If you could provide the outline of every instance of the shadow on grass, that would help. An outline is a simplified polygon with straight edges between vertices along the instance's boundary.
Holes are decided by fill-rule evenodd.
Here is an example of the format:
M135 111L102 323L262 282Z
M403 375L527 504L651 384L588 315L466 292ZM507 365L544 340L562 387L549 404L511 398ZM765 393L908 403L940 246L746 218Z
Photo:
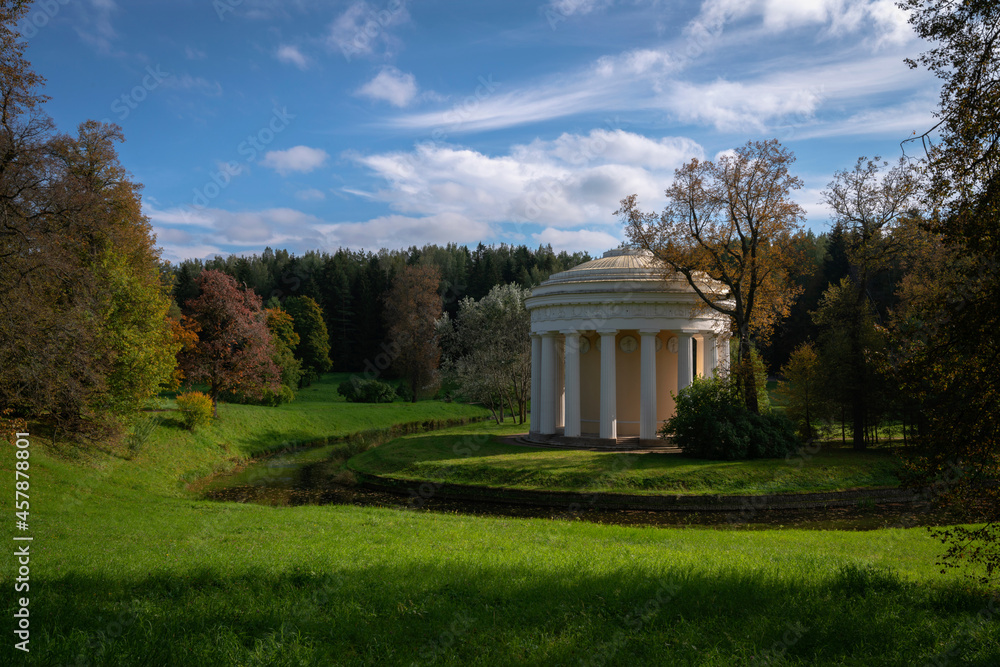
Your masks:
M238 574L214 567L134 579L73 576L38 580L44 594L32 601L31 616L40 620L26 664L218 665L223 664L714 664L721 665L788 664L920 664L944 657L945 661L985 665L1000 662L1000 627L990 620L997 609L986 595L953 582L923 588L902 580L891 570L849 565L802 581L762 570L728 569L711 572L667 566L657 576L628 566L600 576L542 562L530 571L494 564L450 564L366 565L362 560L330 566L294 566L284 571L245 568Z

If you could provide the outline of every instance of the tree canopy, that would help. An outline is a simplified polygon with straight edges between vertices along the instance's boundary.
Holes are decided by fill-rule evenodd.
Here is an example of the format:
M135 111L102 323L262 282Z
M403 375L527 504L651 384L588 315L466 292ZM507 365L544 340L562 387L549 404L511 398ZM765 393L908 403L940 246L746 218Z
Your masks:
M481 403L490 409L497 423L504 421L505 406L518 423L526 422L531 377L530 315L523 303L530 291L514 284L496 286L478 302L468 297L460 302L458 314L453 320L446 314L439 323L438 328L446 358L446 367L456 378L461 394L469 400Z
M196 282L202 294L186 302L185 308L190 318L198 323L198 341L191 349L181 352L181 364L191 382L207 382L215 416L220 393L227 393L263 398L265 389L277 393L280 389L280 372L273 360L274 350L266 323L266 313L262 310L260 297L251 291L239 287L234 279L217 271L208 270L201 273Z
M436 385L440 351L436 335L436 323L442 312L441 298L438 293L440 274L435 266L406 266L397 276L386 298L385 312L389 344L394 354L392 365L407 382L411 393L411 400L416 401L420 392L429 390Z
M294 349L295 357L302 363L302 382L309 384L331 368L329 336L322 309L316 301L306 296L294 296L286 299L283 305L291 319L294 333L300 339Z
M750 353L754 338L767 339L780 319L786 316L800 289L789 277L798 258L794 245L804 210L791 199L791 193L803 183L788 171L795 155L776 140L752 141L714 161L693 160L675 171L675 178L666 191L668 203L661 214L642 212L636 194L624 198L615 214L620 216L632 244L651 251L673 272L681 273L706 306L730 317L740 341L737 372L741 375L747 407L756 414L759 408ZM724 289L712 290L709 281L723 285Z
M0 287L4 297L0 302L0 403L22 417L48 421L71 432L103 437L115 432L171 379L177 345L166 316L170 303L160 284L157 250L149 221L141 214L140 187L119 163L115 145L124 139L119 127L90 120L80 124L75 135L57 134L41 107L47 98L38 91L44 80L32 70L15 25L29 9L30 3L3 3L0 7Z

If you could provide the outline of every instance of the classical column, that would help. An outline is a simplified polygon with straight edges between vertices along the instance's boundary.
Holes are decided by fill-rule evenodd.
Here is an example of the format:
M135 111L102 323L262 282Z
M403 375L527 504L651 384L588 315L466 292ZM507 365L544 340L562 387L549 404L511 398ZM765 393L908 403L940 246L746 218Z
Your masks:
M540 396L541 380L542 342L541 336L536 334L531 334L531 399L530 431L537 434L540 430L542 409Z
M544 332L542 336L542 374L540 403L542 408L539 432L544 435L550 435L555 434L556 372L557 368L555 342L556 332Z
M555 345L556 350L555 401L554 425L557 430L564 427L565 393L565 383L564 346L563 342L557 339Z
M565 390L564 425L564 436L569 437L577 437L581 436L580 377L580 332L576 330L570 330L563 332L565 336L564 386Z
M656 337L659 331L655 330L640 330L641 343L640 348L640 362L641 366L640 379L640 439L655 439L657 430L656 365Z
M616 339L617 330L598 331L601 338L601 358L600 417L600 438L617 439L616 408Z
M721 375L727 374L730 369L730 336L725 332L716 337L718 355L717 357L718 365L721 369Z
M707 378L712 378L718 365L718 359L717 336L710 333L703 334L703 343L702 347L703 355L703 375Z
M678 392L691 384L693 371L692 342L692 334L689 332L678 332Z

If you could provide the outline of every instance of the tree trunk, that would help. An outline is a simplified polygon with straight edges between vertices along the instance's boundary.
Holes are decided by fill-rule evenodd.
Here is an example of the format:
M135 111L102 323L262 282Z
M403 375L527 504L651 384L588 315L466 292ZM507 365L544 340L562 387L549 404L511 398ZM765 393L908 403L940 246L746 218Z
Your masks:
M865 427L867 422L867 411L869 395L866 379L866 366L861 341L862 310L866 304L867 284L867 279L863 279L856 287L857 291L852 317L850 337L850 346L851 374L853 380L851 388L852 394L851 402L853 417L853 427L852 431L853 445L854 450L865 450L867 446Z
M842 430L842 445L846 445L846 438L845 421L844 408L841 404L841 418L840 418Z
M755 372L751 351L751 343L749 333L749 325L743 325L740 332L739 355L740 379L743 386L744 399L747 409L755 414L759 414L759 404L757 392Z
M514 399L513 392L509 392L507 396L507 404L511 415L511 419L516 421L518 414L514 406Z

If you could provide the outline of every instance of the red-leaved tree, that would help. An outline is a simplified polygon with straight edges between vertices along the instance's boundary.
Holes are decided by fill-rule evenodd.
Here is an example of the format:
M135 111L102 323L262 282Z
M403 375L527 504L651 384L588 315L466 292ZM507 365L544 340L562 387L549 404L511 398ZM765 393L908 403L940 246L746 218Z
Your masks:
M186 302L187 315L199 325L198 342L181 353L180 364L187 378L194 382L207 382L216 417L218 397L222 392L261 398L266 388L277 392L280 388L280 372L273 360L274 350L261 298L250 289L241 289L233 278L217 270L205 270L197 278L200 296Z

